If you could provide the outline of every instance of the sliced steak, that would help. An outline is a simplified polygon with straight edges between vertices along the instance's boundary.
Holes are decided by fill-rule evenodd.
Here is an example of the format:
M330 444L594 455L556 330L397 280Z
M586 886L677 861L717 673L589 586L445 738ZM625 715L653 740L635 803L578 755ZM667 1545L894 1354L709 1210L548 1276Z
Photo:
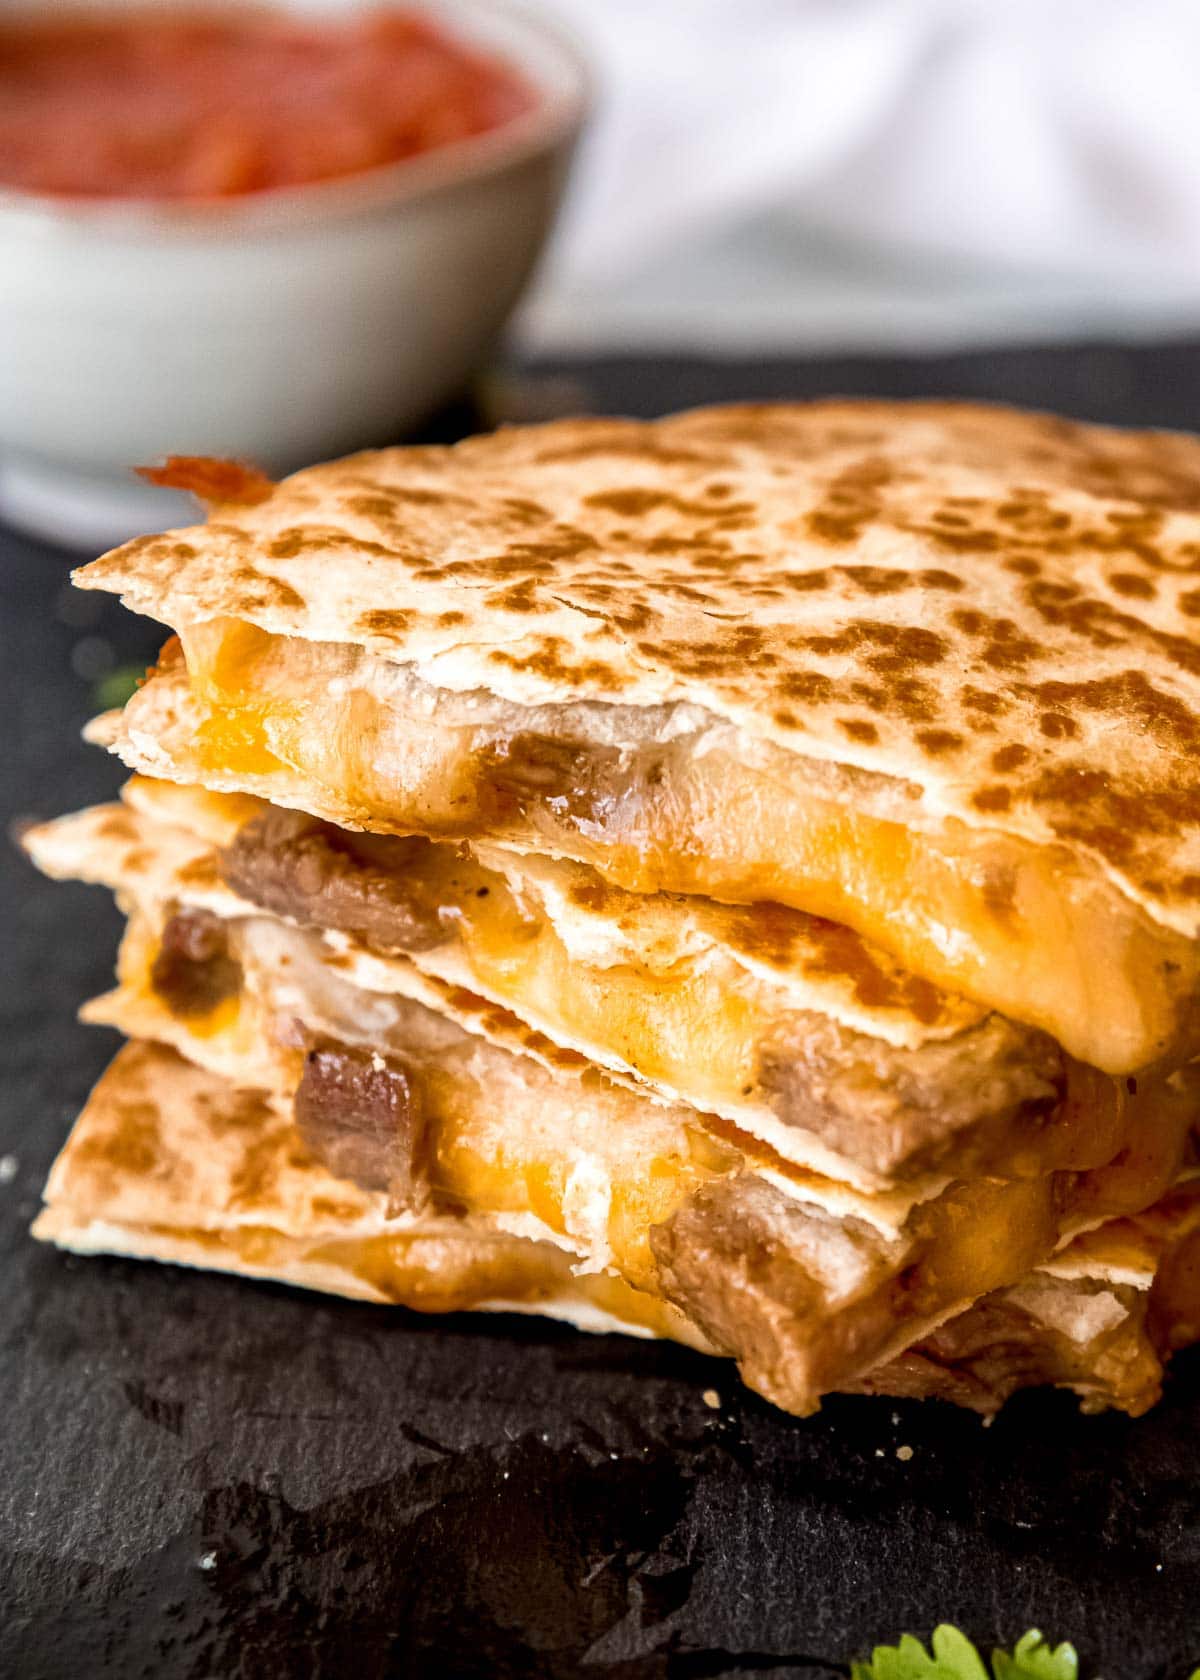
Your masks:
M580 742L562 741L527 731L488 745L478 759L479 780L501 809L511 807L524 814L541 804L563 819L589 823L603 821L603 812L621 790L624 756L618 748Z
M176 912L166 921L158 953L150 971L151 988L174 1015L185 1018L207 1015L223 1001L242 990L242 967L230 951L227 927L220 918L206 909L189 909Z
M802 1017L802 1032L785 1020L776 1039L763 1044L758 1071L763 1090L781 1120L813 1130L827 1145L885 1177L940 1171L949 1162L956 1176L993 1172L1003 1176L1027 1176L1061 1165L1090 1167L1110 1158L1121 1143L1113 1128L1123 1111L1123 1087L1102 1077L1076 1078L1070 1088L1091 1105L1092 1129L1072 1122L1067 1110L1070 1067L1063 1052L1046 1034L993 1015L945 1040L930 1040L911 1050L856 1031L814 1013ZM1111 1124L1098 1124L1114 1104L1118 1111Z
M219 871L226 884L243 898L298 925L345 933L380 951L422 952L443 942L450 934L434 904L407 873L415 854L430 843L420 839L355 836L301 812L273 808L244 825L219 855Z
M650 1228L650 1243L665 1296L695 1321L718 1346L735 1356L750 1384L777 1403L800 1413L814 1410L830 1369L840 1376L857 1332L840 1310L846 1301L868 1296L894 1265L894 1249L870 1227L854 1218L838 1219L813 1206L798 1203L752 1175L737 1175L703 1184L665 1222Z
M786 1409L802 1413L889 1357L891 1350L920 1336L928 1325L998 1288L1009 1286L1048 1255L1061 1228L1063 1200L1073 1194L1072 1173L1005 1181L987 1178L952 1184L937 1197L914 1207L897 1238L888 1238L859 1218L835 1215L793 1198L755 1176L740 1174L705 1182L662 1223L649 1231L663 1293L700 1324L712 1340L735 1356L749 1385Z
M323 1043L309 1049L294 1100L295 1122L309 1150L337 1177L348 1179L367 1190L389 1193L389 1213L417 1209L427 1201L427 1185L423 1169L424 1120L416 1086L408 1070L397 1061L345 1044Z

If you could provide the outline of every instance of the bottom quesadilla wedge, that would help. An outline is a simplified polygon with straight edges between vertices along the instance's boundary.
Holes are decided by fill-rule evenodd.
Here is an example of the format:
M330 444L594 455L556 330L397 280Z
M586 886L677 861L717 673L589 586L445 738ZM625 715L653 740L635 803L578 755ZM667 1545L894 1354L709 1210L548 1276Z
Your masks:
M1104 1167L1024 1179L956 1180L893 1223L886 1209L872 1221L870 1200L795 1169L731 1129L718 1137L698 1123L694 1111L650 1102L530 1039L516 1052L464 1029L471 999L422 1000L360 988L309 934L262 916L218 918L178 907L164 920L136 911L121 953L121 986L85 1012L129 1034L159 1039L237 1086L262 1088L293 1121L306 1146L338 1176L384 1192L396 1216L459 1208L566 1248L580 1273L610 1270L635 1288L672 1301L720 1348L738 1358L746 1380L774 1402L801 1413L986 1294L1011 1284L1087 1224L1141 1209L1169 1189L1188 1156L1195 1105L1191 1091L1176 1092L1154 1133ZM204 990L224 969L237 978L214 1004Z
M566 1319L583 1329L668 1337L707 1352L719 1351L676 1307L605 1272L581 1273L558 1245L496 1228L482 1215L440 1212L396 1219L385 1191L368 1191L333 1175L306 1149L289 1116L263 1095L239 1089L162 1045L134 1041L122 1049L91 1095L50 1176L34 1235L75 1252L116 1254L189 1265L426 1311L509 1310ZM1164 1362L1175 1349L1200 1338L1200 1188L1182 1187L1136 1218L1111 1222L1077 1238L1051 1261L1005 1291L996 1291L851 1387L879 1394L939 1396L990 1415L1016 1387L1050 1382L1077 1391L1088 1411L1113 1405L1136 1415L1155 1402Z
M382 958L263 913L221 883L203 849L171 871L160 866L171 839L164 825L125 813L125 873L112 882L132 917L119 962L120 987L84 1011L133 1037L161 1041L235 1088L262 1090L305 1148L340 1181L383 1195L400 1232L418 1218L462 1216L560 1250L574 1275L610 1275L649 1298L669 1301L713 1346L737 1357L746 1381L780 1406L802 1413L924 1338L987 1294L1014 1284L1083 1228L1150 1206L1189 1163L1197 1096L1184 1073L1133 1099L1146 1114L1135 1136L1114 1141L1102 1164L1022 1177L982 1176L941 1181L920 1201L897 1192L873 1196L796 1166L727 1122L619 1083L494 1005L421 972L402 955ZM52 825L55 871L103 879L104 829ZM27 839L37 857L50 842L33 835Z

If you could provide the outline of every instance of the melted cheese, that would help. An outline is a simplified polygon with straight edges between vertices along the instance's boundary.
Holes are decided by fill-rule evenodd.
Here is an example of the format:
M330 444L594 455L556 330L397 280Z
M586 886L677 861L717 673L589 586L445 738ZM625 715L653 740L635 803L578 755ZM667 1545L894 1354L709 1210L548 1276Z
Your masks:
M299 1081L302 1057L294 1024L298 1015L312 1030L403 1057L418 1087L431 1145L430 1179L435 1190L473 1216L530 1216L572 1256L578 1272L615 1272L628 1287L655 1296L665 1288L651 1240L710 1181L762 1171L753 1151L719 1142L682 1113L633 1098L592 1077L572 1079L569 1092L515 1056L502 1056L463 1036L410 1002L360 993L303 956L305 935L257 921L243 923L236 948L247 978L237 1028L227 1034L195 1035L189 1021L174 1019L147 987L157 938L136 920L122 959L123 990L102 1014L117 1025L171 1042L197 1063L239 1084L263 1085L287 1105ZM801 1245L790 1259L816 1292L796 1324L787 1375L782 1379L739 1348L737 1326L708 1315L693 1291L679 1300L716 1344L741 1357L748 1382L790 1409L804 1410L825 1393L874 1367L985 1293L1006 1286L1037 1265L1083 1221L1136 1211L1159 1198L1176 1173L1194 1107L1164 1087L1147 1113L1147 1135L1106 1168L1008 1181L989 1178L960 1182L912 1211L901 1233L891 1240L852 1219L840 1223L837 1245L854 1263L825 1277L818 1261L829 1251L829 1215L803 1206L803 1175L796 1176ZM392 1263L385 1245L378 1254L381 1278ZM711 1284L720 1293L733 1286L717 1274Z
M1051 1033L1076 1058L1117 1074L1190 1052L1200 1037L1200 956L1188 941L1157 926L1100 873L1061 850L947 823L937 833L840 802L806 784L802 760L786 770L719 744L694 753L678 742L665 749L660 783L583 799L551 777L543 794L498 799L487 755L506 743L486 726L414 716L393 702L352 648L278 638L237 620L216 620L181 631L192 690L207 709L198 737L199 772L221 784L269 794L281 769L300 781L304 800L317 814L359 827L469 838L476 835L586 861L612 882L638 892L670 890L744 903L772 899L845 923L901 960L911 971Z
M453 927L453 937L411 956L419 972L494 1000L555 1042L621 1074L632 1072L668 1097L722 1117L790 1162L851 1184L870 1195L873 1221L880 1191L899 1183L913 1201L934 1193L970 1159L975 1126L947 1127L937 1171L909 1166L897 1134L886 1086L913 1078L909 1064L892 1062L873 1040L824 1031L822 1003L839 1001L782 968L760 970L742 966L737 943L716 943L702 920L682 933L672 918L689 914L691 906L597 889L595 876L569 865L531 867L491 848L485 864L447 845L423 844L394 853L373 850L373 865L386 867L398 898L422 925ZM262 805L136 777L124 792L143 822L128 834L129 864L102 810L35 832L28 842L43 866L77 874L85 857L99 852L108 865L107 883L147 904L195 895L197 881L217 880L217 864L182 836L191 833L225 844ZM991 1105L979 1102L978 1120L1000 1122L988 1159L1014 1177L1103 1164L1144 1126L1154 1078L1130 1082L1057 1058L1039 1077L1014 1086L1012 1072L993 1076ZM931 1069L921 1104L961 1102L963 1080L985 1089L981 1070L994 1052L1006 1067L1020 1049L993 1020L966 1041L952 1069ZM343 933L328 933L324 945L342 975L364 992L413 992L408 962L378 954ZM596 919L610 941L580 955L566 902L574 886L606 894L615 920ZM833 1079L845 1082L839 1125L857 1105L861 1143L844 1130L839 1152L822 1141L820 1109ZM1066 1075L1051 1124L1019 1117L1019 1102L1054 1095L1048 1079ZM799 1092L771 1087L771 1057L803 1062L807 1082ZM219 887L204 900L222 916L244 917L247 902ZM886 1174L871 1169L872 1152L883 1134L891 1137L897 1164ZM984 1019L958 1000L945 1001L951 1026L981 1027ZM715 931L754 920L755 913L733 909ZM188 828L159 828L162 817Z
M418 1005L377 997L367 1037L411 1058L430 1132L430 1179L439 1194L477 1214L532 1216L592 1271L614 1264L634 1287L651 1287L655 1273L647 1235L702 1181L738 1166L741 1156L680 1113L605 1086L580 1089L574 1109L564 1105L562 1090L517 1058L489 1051L450 1027L448 1047L435 1038L416 1051L404 1028L427 1015ZM242 943L247 984L240 996L220 1005L221 1022L173 1017L154 991L150 976L159 943L158 932L145 917L134 916L122 943L119 968L123 991L88 1008L87 1016L165 1039L198 1063L240 1084L265 1085L289 1103L303 1065L295 1021L355 1044L364 1040L340 1008L344 982L323 983L298 955L282 966L291 977L281 979L275 942L258 953ZM280 932L292 953L301 952L304 937Z
M113 1253L282 1281L308 1289L406 1307L425 1313L468 1311L530 1313L563 1320L585 1331L672 1339L706 1352L714 1351L695 1327L672 1305L634 1289L618 1277L605 1274L574 1276L561 1254L526 1240L500 1245L472 1268L455 1264L455 1240L435 1231L367 1238L327 1235L305 1240L265 1227L238 1227L217 1233L183 1226L117 1224L50 1205L38 1216L33 1235L81 1255ZM475 1232L465 1233L468 1252Z

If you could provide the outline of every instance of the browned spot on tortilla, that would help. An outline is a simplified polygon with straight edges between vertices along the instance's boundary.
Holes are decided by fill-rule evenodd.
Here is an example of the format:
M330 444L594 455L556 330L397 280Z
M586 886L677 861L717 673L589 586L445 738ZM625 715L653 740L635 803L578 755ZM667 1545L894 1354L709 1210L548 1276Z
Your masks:
M301 555L315 554L337 548L351 548L355 554L394 559L398 557L395 548L353 535L335 526L297 526L283 530L266 545L266 554L273 559L291 559Z
M917 730L916 740L929 753L938 756L957 750L965 743L963 737L958 731L936 727Z
M999 773L1004 774L1017 770L1028 761L1031 755L1027 747L1019 743L1010 743L993 752L991 760L992 769Z
M74 1150L73 1163L75 1169L86 1168L107 1178L112 1174L133 1179L148 1177L163 1164L158 1104L135 1097L117 1100L111 1130L86 1133Z
M799 968L807 977L849 982L856 1002L866 1010L902 1010L928 1026L942 1017L945 1001L943 994L930 982L908 974L880 959L857 933L842 925L776 904L760 903L738 909L724 924L724 938L732 950L779 970Z
M1124 596L1139 599L1153 599L1156 594L1156 585L1152 579L1138 573L1122 572L1111 574L1108 581L1114 591Z
M884 508L882 492L892 481L895 469L889 461L868 455L841 470L826 487L823 500L807 515L807 530L813 538L838 546L847 546L857 541L865 528L881 518Z
M372 609L359 615L355 622L355 628L362 633L369 636L379 635L403 638L413 624L417 615L410 611L402 609Z
M302 612L306 609L305 599L299 592L280 578L250 566L240 566L232 569L229 574L230 579L239 589L242 612L260 611L270 609L281 611Z

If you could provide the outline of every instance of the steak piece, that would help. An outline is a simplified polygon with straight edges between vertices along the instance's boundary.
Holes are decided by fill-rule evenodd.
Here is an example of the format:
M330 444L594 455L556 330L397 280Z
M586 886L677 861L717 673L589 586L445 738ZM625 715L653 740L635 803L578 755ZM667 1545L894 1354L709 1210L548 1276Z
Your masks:
M1074 1212L1090 1191L1101 1217L1113 1211L1121 1186L1104 1185L1106 1168L1091 1176L1066 1173L1006 1181L988 1178L957 1182L913 1209L898 1235L890 1238L854 1216L835 1216L745 1172L705 1182L648 1234L663 1293L738 1361L746 1382L776 1404L802 1414L815 1408L821 1395L833 1392L884 1362L894 1349L919 1338L935 1323L998 1288L1008 1287L1052 1252L1068 1204Z
M243 826L219 855L218 867L225 884L251 903L301 926L343 932L379 951L421 952L440 944L449 936L436 903L430 901L407 875L407 865L429 842L418 838L356 837L301 812L273 807Z
M177 911L166 921L159 949L150 971L150 982L154 991L174 1016L186 1018L207 1015L224 1000L241 992L242 967L230 951L227 928L222 920L212 912L201 908Z
M901 1244L891 1245L872 1228L856 1218L839 1219L813 1206L796 1202L756 1177L744 1174L703 1183L664 1223L650 1227L650 1240L663 1293L702 1328L716 1345L736 1357L747 1381L775 1403L802 1414L815 1409L821 1393L837 1384L857 1338L875 1333L879 1325L857 1326L841 1310L846 1302L868 1295L888 1275Z
M482 811L501 821L510 820L514 812L527 817L541 808L573 828L605 827L619 814L638 810L649 789L658 787L663 778L662 750L654 745L629 752L615 746L583 741L558 740L529 731L491 742L476 757Z
M909 1049L855 1031L813 1013L796 1025L785 1021L774 1039L763 1043L759 1068L762 1087L781 1119L814 1130L826 1144L882 1175L940 1172L949 1160L955 1175L1029 1176L1062 1165L1089 1167L1110 1159L1120 1146L1127 1099L1124 1087L1071 1063L1048 1035L993 1014L968 1030Z
M309 1049L294 1100L295 1123L307 1147L335 1176L349 1180L369 1191L386 1191L389 1196L389 1214L418 1210L429 1196L423 1168L424 1119L415 1084L408 1070L397 1061L344 1044L322 1043Z
M992 1416L1017 1389L1050 1384L1071 1389L1081 1398L1084 1413L1114 1407L1138 1417L1160 1398L1164 1364L1146 1327L1147 1293L1127 1285L1108 1285L1091 1279L1068 1282L1037 1274L1014 1288L986 1297L871 1373L846 1386L853 1391L909 1398L942 1398ZM1061 1302L1073 1334L1055 1324L1055 1302ZM1092 1325L1084 1324L1089 1301L1096 1303Z

